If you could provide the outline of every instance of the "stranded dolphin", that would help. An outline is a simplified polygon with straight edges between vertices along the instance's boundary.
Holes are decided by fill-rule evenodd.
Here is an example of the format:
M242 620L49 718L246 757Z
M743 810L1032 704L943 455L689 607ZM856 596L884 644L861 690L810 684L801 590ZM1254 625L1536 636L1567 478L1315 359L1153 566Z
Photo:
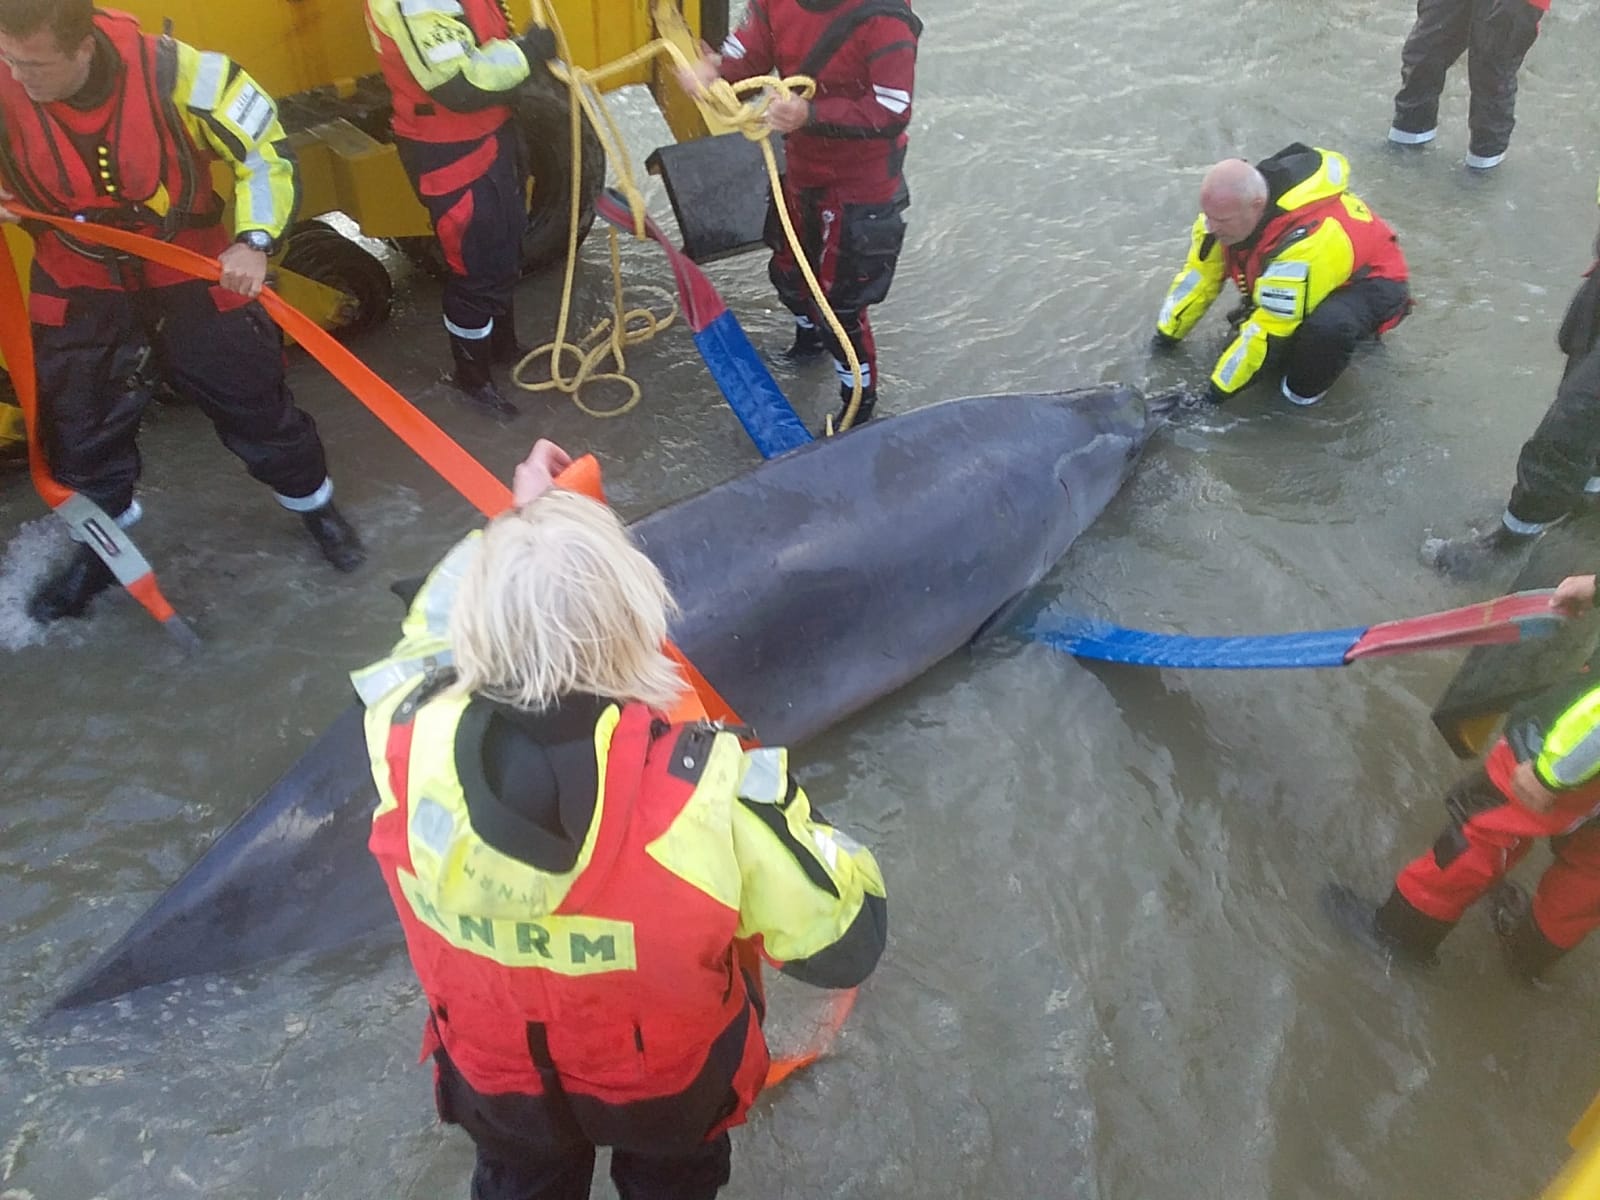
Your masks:
M1007 603L1039 581L1120 489L1157 421L1132 389L1108 386L1061 393L970 398L938 404L805 447L636 522L631 529L663 573L683 608L671 632L676 643L727 701L770 745L801 742L911 680L972 639ZM81 1006L186 975L231 970L295 952L333 948L395 923L387 893L365 847L374 796L358 706L353 705L55 1005Z

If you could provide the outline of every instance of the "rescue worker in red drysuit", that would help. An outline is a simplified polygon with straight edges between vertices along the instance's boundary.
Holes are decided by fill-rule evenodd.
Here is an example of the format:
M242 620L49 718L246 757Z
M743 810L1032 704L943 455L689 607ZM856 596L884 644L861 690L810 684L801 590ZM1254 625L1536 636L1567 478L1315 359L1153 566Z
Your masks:
M1348 189L1350 171L1344 155L1295 143L1253 166L1238 158L1215 163L1201 183L1201 213L1193 225L1188 260L1174 278L1158 317L1154 341L1158 348L1172 347L1190 332L1231 279L1244 301L1229 317L1235 335L1212 370L1206 395L1215 404L1234 396L1264 372L1278 376L1283 397L1301 407L1318 402L1349 363L1358 344L1393 329L1409 311L1408 269L1393 231Z
M1438 945L1475 901L1491 893L1494 923L1513 969L1528 980L1539 977L1600 923L1600 681L1586 679L1555 688L1510 712L1504 734L1490 750L1481 772L1457 785L1445 798L1452 820L1431 849L1402 868L1390 896L1373 916L1373 928L1382 943L1414 960L1431 961ZM1504 879L1540 838L1550 838L1555 861L1543 873L1531 900ZM1552 605L1573 614L1593 606L1595 576L1570 577L1558 587Z
M735 735L707 722L673 723L664 715L684 685L662 648L671 600L660 574L605 505L550 486L567 456L541 441L515 474L515 508L460 544L435 569L414 599L393 654L353 678L367 706L367 739L379 798L369 842L390 890L430 1010L423 1051L434 1058L439 1116L466 1129L477 1145L473 1200L587 1200L597 1145L613 1147L611 1173L623 1200L711 1198L729 1178L729 1128L742 1122L768 1071L760 983L739 942L758 937L787 974L825 988L855 987L871 972L885 944L886 910L882 879L872 854L820 818L777 749L743 750Z
M323 447L311 417L296 406L285 381L281 335L255 299L265 282L269 254L292 220L299 193L296 167L272 99L229 58L141 32L133 16L92 7L91 0L0 0L0 201L132 230L218 259L222 272L217 285L76 239L47 226L29 227L35 246L29 303L37 369L40 436L51 474L127 527L141 516L134 489L141 470L136 438L149 390L132 384L152 343L177 386L194 399L253 477L273 488L280 506L298 514L326 559L339 570L353 570L365 557L358 536L334 506ZM29 598L28 612L41 623L81 614L116 578L94 551L83 546ZM223 200L213 192L211 166L221 159L234 174L234 231L223 223ZM0 222L18 219L0 207Z
M855 424L871 419L877 401L879 376L875 341L866 309L888 295L903 242L909 195L903 176L912 103L917 45L923 25L906 0L752 0L743 24L724 41L720 55L706 53L684 85L693 92L719 76L731 83L758 75L808 76L818 84L814 99L773 100L766 113L770 126L784 136L787 165L782 198L809 262L861 365L862 393ZM819 312L783 231L774 200L764 236L773 252L768 270L781 302L793 313L797 331L786 357L798 361L832 353L841 391L841 420L849 403L854 383L845 350Z
M491 364L514 364L526 354L515 332L514 287L520 275L522 235L527 223L528 160L514 110L516 92L557 53L553 32L536 24L514 38L507 9L497 0L366 0L366 23L395 105L392 122L398 153L420 201L428 209L448 272L443 291L443 316L454 360L453 384L471 404L498 415L514 415L517 407L500 392L491 375Z

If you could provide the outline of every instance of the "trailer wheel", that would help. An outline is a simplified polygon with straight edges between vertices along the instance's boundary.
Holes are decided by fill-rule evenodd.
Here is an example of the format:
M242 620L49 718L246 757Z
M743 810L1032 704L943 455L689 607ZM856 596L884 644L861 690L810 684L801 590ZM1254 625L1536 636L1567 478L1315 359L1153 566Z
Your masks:
M341 292L349 299L344 320L331 331L340 338L368 329L388 319L392 309L393 283L385 265L358 243L319 220L309 220L290 227L280 264L283 268Z
M574 165L570 131L570 93L545 71L537 71L519 95L516 111L533 181L527 225L523 233L521 263L525 275L564 261L569 233L571 181L574 169L581 169L578 235L581 243L595 221L594 203L605 183L606 164L603 146L586 118L583 122L580 142L581 168Z

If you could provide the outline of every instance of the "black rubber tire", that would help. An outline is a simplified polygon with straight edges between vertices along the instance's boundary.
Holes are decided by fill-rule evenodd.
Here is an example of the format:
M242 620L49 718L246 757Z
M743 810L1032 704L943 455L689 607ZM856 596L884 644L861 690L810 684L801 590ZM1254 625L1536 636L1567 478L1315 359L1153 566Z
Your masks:
M570 129L570 96L568 90L543 70L537 70L517 98L516 114L534 183L522 244L521 265L524 275L564 262L568 243L571 183L574 168ZM598 137L586 118L582 121L579 242L587 235L595 220L594 203L605 183L606 165L604 150Z
M373 327L387 320L392 312L393 282L385 265L361 245L318 219L297 223L287 233L280 266L342 292L354 301L348 319L330 332L339 337L346 337Z

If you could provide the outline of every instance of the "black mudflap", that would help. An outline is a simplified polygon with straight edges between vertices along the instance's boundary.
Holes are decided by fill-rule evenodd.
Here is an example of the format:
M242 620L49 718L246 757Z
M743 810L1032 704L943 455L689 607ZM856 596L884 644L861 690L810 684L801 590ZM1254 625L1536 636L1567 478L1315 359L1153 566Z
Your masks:
M664 146L653 152L647 160L647 170L663 179L682 235L684 253L699 264L763 248L763 236L770 186L760 146L737 132ZM782 140L772 139L780 173L785 168Z

